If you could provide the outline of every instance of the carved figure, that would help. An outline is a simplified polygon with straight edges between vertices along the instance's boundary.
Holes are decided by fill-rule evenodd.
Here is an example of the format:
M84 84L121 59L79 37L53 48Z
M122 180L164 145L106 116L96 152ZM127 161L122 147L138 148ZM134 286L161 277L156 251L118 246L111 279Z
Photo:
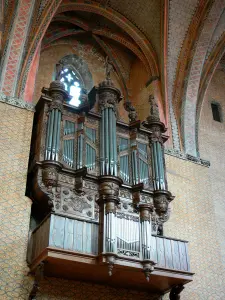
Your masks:
M55 80L60 81L60 76L62 71L64 67L63 63L59 62L61 63L57 63L56 66L56 73Z
M129 113L128 116L131 122L133 122L137 120L137 113L134 107L129 100L125 102L124 105L125 110Z
M157 120L160 120L159 115L159 110L157 102L154 97L155 96L151 95L149 96L150 110L150 118L153 118Z
M180 300L180 293L183 291L184 287L181 283L180 285L178 285L174 287L171 289L169 297L170 297L170 300Z
M113 66L112 63L108 57L107 55L106 59L105 64L106 80L111 80L110 75L111 71L113 70Z

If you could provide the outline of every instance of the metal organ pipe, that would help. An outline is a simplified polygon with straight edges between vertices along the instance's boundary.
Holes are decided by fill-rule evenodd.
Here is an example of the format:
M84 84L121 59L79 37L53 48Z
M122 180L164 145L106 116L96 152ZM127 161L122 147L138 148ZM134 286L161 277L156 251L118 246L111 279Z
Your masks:
M48 123L47 127L46 146L46 152L45 159L48 160L54 160L58 161L59 159L60 140L61 126L61 111L57 109L52 109L49 113Z
M48 158L51 151L50 147L49 149L50 137L50 131L52 116L52 111L50 111L48 117L48 123L47 130L46 145L46 150L45 159L47 160L50 158Z
M108 115L109 117L108 112L108 108L106 108L105 111L105 121L104 119L105 125L105 157L106 165L105 174L108 175L109 175L109 128Z
M150 212L152 212L152 207L148 204L141 204L140 207L140 218L141 234L142 252L143 261L144 260L150 260L151 258L150 254L151 240L151 216Z
M83 126L83 121L78 124L78 134L77 151L77 167L78 169L83 167L83 159L84 143L84 137L83 130L84 124Z
M152 169L153 175L153 179L154 189L157 190L165 190L165 176L164 172L165 172L164 168L162 148L161 144L158 142L153 142L152 145L152 165L153 165Z
M101 175L110 175L117 176L117 155L116 134L116 117L113 108L109 107L102 109L102 116L100 129L101 145L101 156L100 169Z
M101 162L100 169L100 174L102 175L104 174L105 166L105 152L104 148L105 144L105 140L104 125L104 116L105 112L106 111L102 110L102 116L100 133L100 137L101 153L101 157L100 164Z
M113 130L113 149L114 165L114 175L117 176L117 145L116 130L116 116L114 110L113 112L113 122L112 126Z

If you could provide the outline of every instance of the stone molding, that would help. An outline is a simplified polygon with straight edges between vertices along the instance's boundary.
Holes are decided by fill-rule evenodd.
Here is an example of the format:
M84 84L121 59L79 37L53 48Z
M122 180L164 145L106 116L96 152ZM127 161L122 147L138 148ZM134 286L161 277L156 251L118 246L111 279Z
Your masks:
M1 102L14 106L34 112L35 110L35 105L31 103L25 101L19 98L15 97L7 96L3 93L0 93L0 102Z
M210 167L210 161L199 158L201 157L196 157L189 154L185 154L185 153L178 150L172 149L164 149L165 154L177 157L177 158L189 161L194 163L197 164L201 165L205 167Z

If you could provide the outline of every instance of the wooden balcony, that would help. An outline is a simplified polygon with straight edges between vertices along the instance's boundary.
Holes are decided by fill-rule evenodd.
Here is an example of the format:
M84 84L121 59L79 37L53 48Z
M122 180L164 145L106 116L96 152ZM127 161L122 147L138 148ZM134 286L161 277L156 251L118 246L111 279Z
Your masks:
M93 222L69 218L54 214L51 214L31 233L28 250L28 261L30 265L31 271L34 271L40 262L45 261L45 275L72 279L89 281L123 287L127 287L145 290L155 293L164 293L169 290L173 286L187 283L191 281L193 273L190 272L189 260L186 241L169 238L162 236L152 236L151 243L151 259L155 261L156 265L150 277L150 281L147 282L144 275L140 249L141 245L137 247L137 255L133 254L129 255L129 249L118 248L117 258L113 270L112 276L108 275L107 265L104 260L104 256L99 253L98 238L99 224Z

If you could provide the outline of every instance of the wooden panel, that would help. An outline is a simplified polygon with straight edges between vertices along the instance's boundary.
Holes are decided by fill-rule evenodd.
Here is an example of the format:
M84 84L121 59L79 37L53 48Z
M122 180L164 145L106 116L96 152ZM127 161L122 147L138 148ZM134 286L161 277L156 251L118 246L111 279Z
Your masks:
M151 243L150 256L151 260L152 260L157 263L158 262L157 253L156 241L156 237L154 236L152 236L151 239Z
M49 218L43 222L38 228L36 231L35 229L30 240L32 243L32 254L29 258L32 260L38 256L42 251L44 249L48 246L49 234L49 230L50 218Z
M93 225L92 228L92 232L91 239L92 243L91 248L91 253L96 254L97 256L98 252L98 240L99 232L98 234L99 228L100 227L96 224L91 224Z
M67 218L66 217L65 224L65 234L64 243L63 247L64 249L73 250L73 245L74 229L74 220Z
M173 265L172 250L171 245L171 240L169 239L164 239L165 255L166 268L174 269L172 268L174 268Z
M180 241L178 243L179 248L180 260L180 269L186 271L188 271L187 261L186 252L185 246L184 242Z
M165 257L164 248L163 238L156 237L157 253L157 259L158 263L157 265L161 267L166 267L165 261Z
M175 240L171 240L172 251L173 255L173 263L174 269L179 270L180 270L181 266L180 268L180 259L179 248L178 244L179 242Z
M74 243L73 250L75 251L82 252L83 250L83 222L76 220L74 220Z
M64 240L65 224L65 218L60 216L54 215L51 216L50 231L50 241L49 245L55 247L59 248L63 248L64 244Z
M188 252L188 245L189 244L185 243L185 249L186 255L187 267L187 271L191 272L190 271L190 264Z

